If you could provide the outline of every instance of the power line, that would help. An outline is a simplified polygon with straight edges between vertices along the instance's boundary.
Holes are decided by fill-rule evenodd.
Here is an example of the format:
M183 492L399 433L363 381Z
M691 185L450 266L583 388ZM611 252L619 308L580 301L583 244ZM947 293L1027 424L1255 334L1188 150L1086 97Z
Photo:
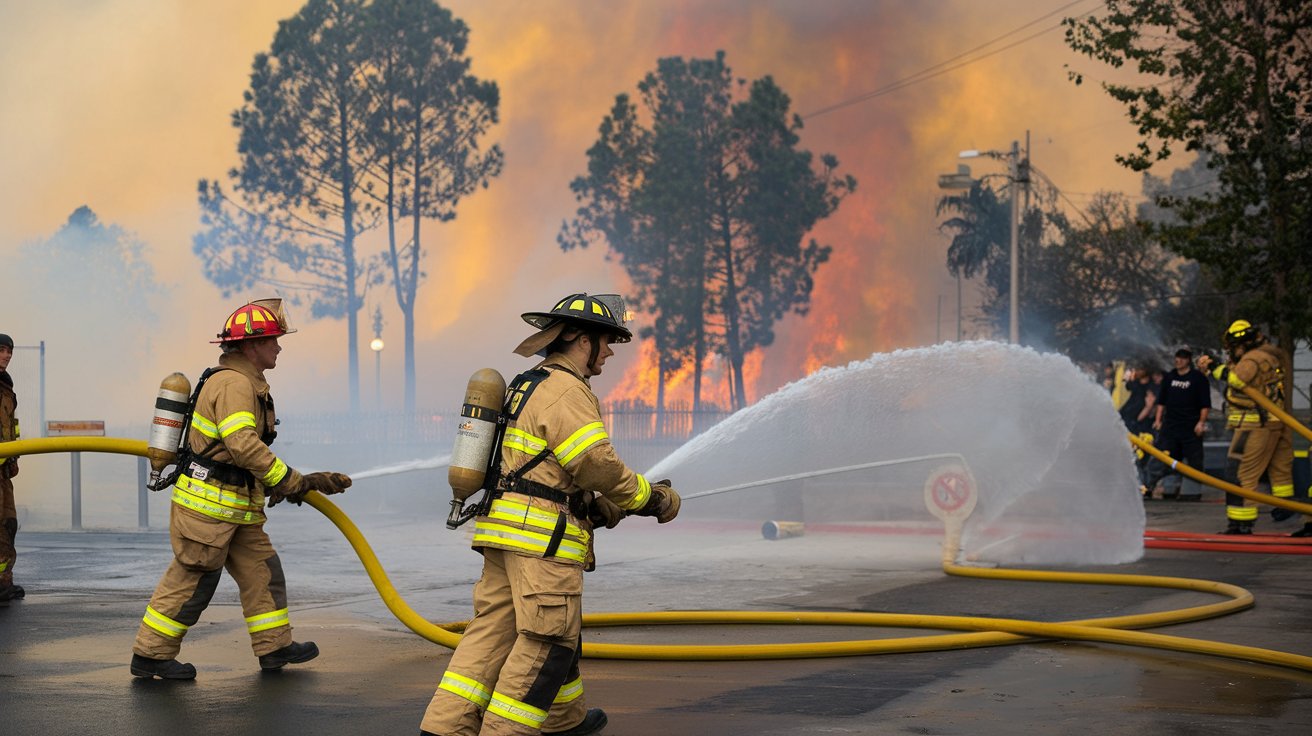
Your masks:
M980 45L884 86L863 94L828 106L803 115L802 119L810 119L890 93L958 69L1015 47L1060 27L1062 23L1049 26L1000 48L953 65L953 63L1053 16L1071 7L1089 0L1074 0ZM1096 12L1096 8L1076 17L1086 17Z

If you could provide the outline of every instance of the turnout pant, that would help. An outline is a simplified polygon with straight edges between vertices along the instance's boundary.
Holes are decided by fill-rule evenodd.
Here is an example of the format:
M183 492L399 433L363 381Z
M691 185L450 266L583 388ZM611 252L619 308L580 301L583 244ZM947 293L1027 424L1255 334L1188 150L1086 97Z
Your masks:
M154 659L171 659L177 656L185 633L197 622L213 596L222 572L226 568L237 584L247 627L255 655L265 655L293 643L287 608L285 579L279 558L261 524L242 525L216 520L182 508L175 504L171 508L170 534L174 557L156 588L139 629L133 648L135 654Z
M1289 498L1293 496L1291 429L1280 422L1268 421L1265 425L1235 428L1228 454L1228 468L1232 482L1245 489L1256 490L1263 475L1267 476L1273 496ZM1255 521L1258 514L1257 503L1234 494L1227 494L1227 518L1234 521Z
M15 495L12 481L0 471L0 588L5 588L12 584L13 568L16 558L15 538L18 525L17 519Z
M542 732L568 730L582 721L587 712L578 668L581 628L582 567L494 548L482 548L484 563L482 576L474 590L475 613L450 661L423 718L421 731L442 736L533 736Z

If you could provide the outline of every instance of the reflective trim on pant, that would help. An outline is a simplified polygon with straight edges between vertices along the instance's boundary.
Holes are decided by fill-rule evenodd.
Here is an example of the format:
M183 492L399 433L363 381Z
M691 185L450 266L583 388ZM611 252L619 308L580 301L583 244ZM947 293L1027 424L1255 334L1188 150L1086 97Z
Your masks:
M487 708L487 714L494 715L528 726L539 731L547 716L547 711L509 697L495 691Z
M562 686L552 702L555 703L568 703L580 697L583 693L583 684L580 677Z
M281 626L290 626L289 619L288 609L284 608L273 612L246 617L245 619L249 633L254 633L271 629Z
M142 621L145 625L167 637L179 639L186 634L190 627L155 611L152 607L148 605Z
M467 700L481 708L486 708L491 699L492 695L484 684L470 678L448 671L443 676L438 688L454 694Z

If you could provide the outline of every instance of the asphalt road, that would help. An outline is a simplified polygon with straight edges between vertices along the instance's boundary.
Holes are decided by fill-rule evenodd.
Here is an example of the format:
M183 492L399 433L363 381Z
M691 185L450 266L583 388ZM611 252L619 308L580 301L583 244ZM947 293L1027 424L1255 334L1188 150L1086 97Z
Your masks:
M82 734L413 734L450 652L413 635L387 612L346 542L332 525L307 506L276 512L268 527L287 570L295 637L319 643L319 659L275 673L261 673L250 650L234 586L226 576L212 605L185 641L182 658L200 670L195 682L142 681L128 674L131 643L147 600L170 555L165 532L19 532L18 580L28 586L28 599L0 608L0 734L7 736ZM1312 732L1312 673L1203 656L1098 644L1040 642L948 652L763 662L650 662L584 660L588 704L608 710L610 736L844 734L1299 734ZM879 611L1013 617L1052 621L1177 608L1215 600L1202 594L1134 588L973 580L946 577L936 568L937 540L834 530L775 541L763 541L756 524L679 521L664 527L639 519L600 539L600 569L588 576L585 609L591 612L699 609ZM1157 631L1312 655L1312 556L1149 550L1140 562L1100 570L1213 579L1245 586L1256 595L1256 607L1227 617ZM357 520L407 603L433 622L467 619L479 562L462 533L443 530L440 519L393 512ZM859 632L820 627L681 626L586 630L588 641L664 643L744 643L906 636L907 630ZM1148 527L1213 532L1224 524L1221 505L1151 502ZM1298 520L1275 525L1263 515L1258 531L1292 531Z

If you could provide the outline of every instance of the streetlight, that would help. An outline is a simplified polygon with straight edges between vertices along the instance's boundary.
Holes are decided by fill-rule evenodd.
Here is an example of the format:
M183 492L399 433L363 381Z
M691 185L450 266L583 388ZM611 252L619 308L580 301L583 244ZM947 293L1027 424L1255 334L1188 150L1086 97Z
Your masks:
M1021 173L1022 165L1018 140L1013 142L1009 152L992 151L966 150L960 152L959 158L987 157L1001 160L1007 159L1009 167L1008 176L1013 185L1011 194L1010 213L1009 296L1009 343L1019 344L1018 248L1019 214L1019 198L1015 186L1028 183L1028 175L1022 178ZM940 177L940 186L944 186L944 179L949 177ZM1028 160L1023 167L1028 170Z
M380 305L376 305L372 326L374 331L374 337L369 345L370 349L375 352L376 360L376 374L375 399L377 410L381 413L382 409L381 398L381 352L384 347L384 342L381 338L381 332L383 325L383 319Z
M375 352L376 360L376 403L381 411L381 352L384 347L384 341L380 338L375 337L370 343L370 348Z

